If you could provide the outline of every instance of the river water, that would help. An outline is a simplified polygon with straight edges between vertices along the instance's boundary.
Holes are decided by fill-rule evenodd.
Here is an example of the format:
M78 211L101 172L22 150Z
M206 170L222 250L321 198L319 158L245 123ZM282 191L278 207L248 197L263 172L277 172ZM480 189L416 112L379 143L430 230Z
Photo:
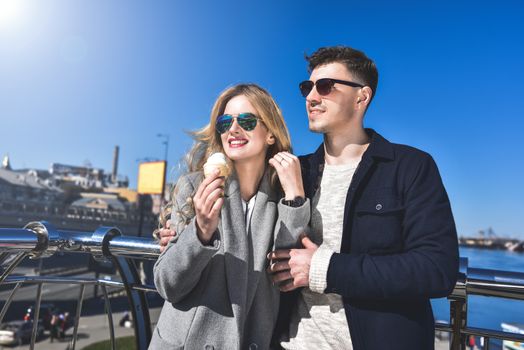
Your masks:
M500 324L504 322L524 324L524 301L509 300L505 299L491 297L471 296L468 299L468 326L487 328L498 330L502 330ZM524 272L524 253L516 253L499 250L491 250L460 247L460 257L468 257L468 267L504 270L509 271ZM432 300L435 319L449 322L449 303L446 298Z

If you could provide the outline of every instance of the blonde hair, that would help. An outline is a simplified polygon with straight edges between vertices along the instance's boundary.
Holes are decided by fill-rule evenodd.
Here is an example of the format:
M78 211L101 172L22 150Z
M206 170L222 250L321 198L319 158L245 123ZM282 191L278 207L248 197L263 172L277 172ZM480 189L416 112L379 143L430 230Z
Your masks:
M291 145L290 136L281 111L272 97L266 90L255 84L239 84L228 88L219 95L211 111L210 122L203 129L190 133L196 142L186 157L187 168L189 172L202 171L204 163L211 154L217 152L224 152L221 140L221 136L216 130L216 119L224 113L227 103L235 97L240 96L245 96L255 109L257 115L270 133L275 137L275 143L269 146L266 156L267 161L280 151L291 151ZM176 227L180 224L187 224L195 214L191 199L189 197L177 215L177 222L171 222L172 227ZM165 222L171 218L171 209L177 190L176 184L172 189L169 202L162 208L159 219L159 228L165 227ZM269 171L272 187L280 187L275 169L269 167ZM159 231L155 230L154 235Z

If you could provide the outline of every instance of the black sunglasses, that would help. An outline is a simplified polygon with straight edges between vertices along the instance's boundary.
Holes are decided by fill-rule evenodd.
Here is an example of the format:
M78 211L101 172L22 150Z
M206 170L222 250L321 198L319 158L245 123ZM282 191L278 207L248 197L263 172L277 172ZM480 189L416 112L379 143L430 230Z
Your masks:
M228 131L231 127L235 118L240 127L241 127L246 131L250 131L254 130L257 124L258 117L252 113L242 113L235 116L227 114L219 116L216 121L216 129L219 134L222 134Z
M312 90L315 85L318 92L321 96L327 95L331 92L334 85L336 83L354 87L364 87L365 85L353 82L336 79L327 78L323 78L316 81L315 83L309 80L303 81L299 85L300 90L303 97L307 97Z

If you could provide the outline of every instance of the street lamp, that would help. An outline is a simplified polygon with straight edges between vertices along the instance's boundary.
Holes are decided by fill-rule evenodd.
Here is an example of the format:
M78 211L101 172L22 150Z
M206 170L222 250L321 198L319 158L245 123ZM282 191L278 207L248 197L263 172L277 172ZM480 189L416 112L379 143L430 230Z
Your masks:
M169 134L165 134L159 133L158 132L157 137L159 137L165 140L161 143L165 146L165 154L164 159L167 163L168 158L168 154L169 140Z
M165 146L165 153L164 157L165 163L165 170L163 171L167 172L168 155L169 139L169 134L158 133L157 136L158 137L162 138L163 140L162 144ZM167 173L164 173L164 185L162 191L161 197L161 201L164 202L165 198L165 174Z

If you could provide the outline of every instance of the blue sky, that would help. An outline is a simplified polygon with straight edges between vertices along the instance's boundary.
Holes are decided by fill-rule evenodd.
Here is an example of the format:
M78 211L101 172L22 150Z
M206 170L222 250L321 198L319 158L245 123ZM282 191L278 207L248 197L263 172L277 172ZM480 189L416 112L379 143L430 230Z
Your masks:
M295 153L301 154L313 151L322 138L308 132L303 99L298 92L297 84L308 77L303 56L321 46L343 44L363 50L376 61L380 73L379 88L364 122L393 142L409 144L427 151L436 159L451 200L459 234L473 234L490 226L499 234L524 237L524 187L521 180L524 169L523 111L524 107L524 4L520 1L395 1L231 1L33 0L0 0L0 156L9 153L14 168L47 168L53 162L81 165L87 161L110 172L113 147L119 144L121 151L119 172L130 177L132 185L136 186L138 158L163 158L164 148L157 132L170 134L169 161L172 168L192 144L185 131L199 128L207 122L211 106L221 90L234 83L255 82L267 88L281 106L291 132Z

